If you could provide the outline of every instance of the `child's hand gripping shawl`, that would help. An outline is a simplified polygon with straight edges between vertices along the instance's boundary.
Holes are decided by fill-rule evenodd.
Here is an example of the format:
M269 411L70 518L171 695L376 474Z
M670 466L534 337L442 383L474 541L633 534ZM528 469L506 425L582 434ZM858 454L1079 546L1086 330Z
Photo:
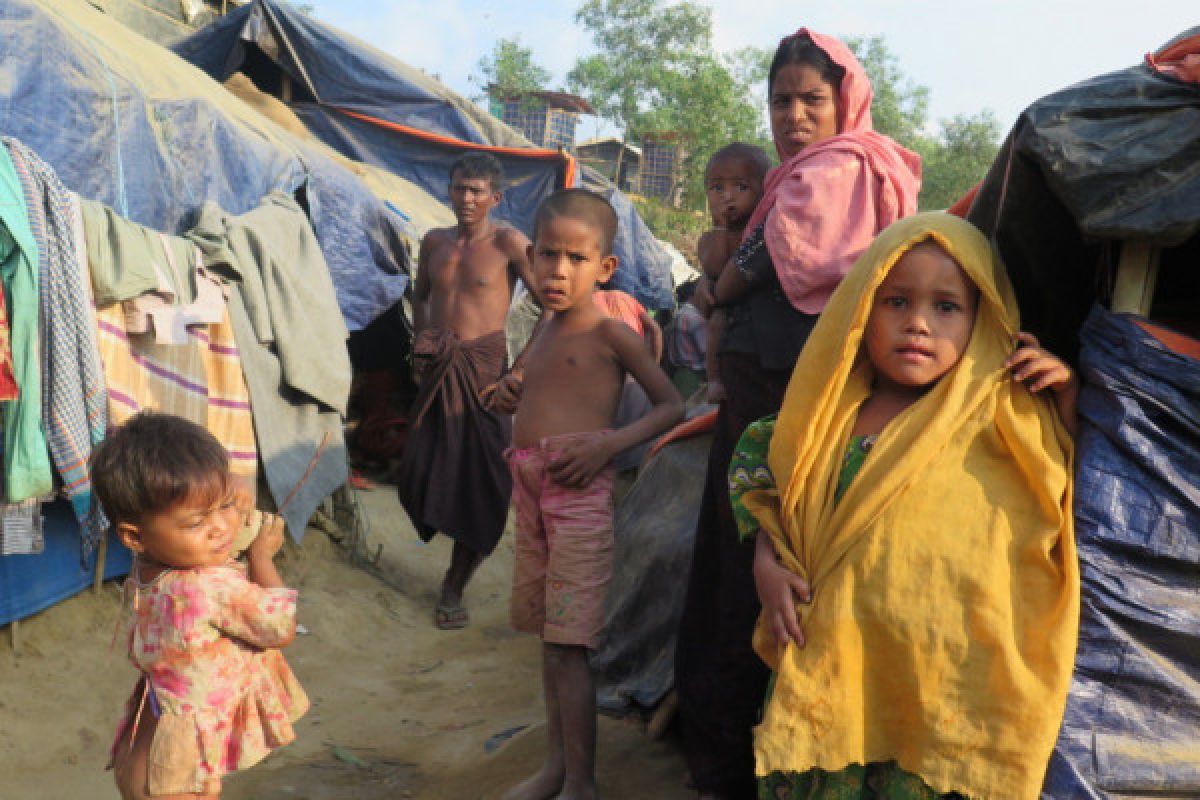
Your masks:
M757 771L839 770L849 764L894 760L941 792L958 791L974 798L1036 798L1060 723L1073 663L1078 612L1078 574L1071 516L1070 441L1046 398L1033 396L1002 367L1019 325L1015 298L1002 267L981 235L964 221L936 212L908 218L890 227L868 248L834 295L798 361L779 418L768 461L779 484L778 495L762 493L749 502L787 566L810 579L814 602L799 609L808 645L780 652L761 620L755 635L756 650L778 673L778 682L756 736ZM928 394L888 425L839 504L833 500L838 470L859 405L868 394L871 374L858 351L876 288L898 258L914 244L931 237L955 257L982 292L973 332L963 359Z

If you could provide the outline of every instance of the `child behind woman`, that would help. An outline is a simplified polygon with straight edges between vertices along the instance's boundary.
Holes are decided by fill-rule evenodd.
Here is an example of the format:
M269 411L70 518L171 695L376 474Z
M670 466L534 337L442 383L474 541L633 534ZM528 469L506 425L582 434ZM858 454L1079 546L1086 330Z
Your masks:
M278 649L290 643L295 633L296 591L285 587L272 559L282 545L283 530L277 519L265 525L246 551L246 569L231 559L242 517L234 498L226 451L208 431L182 418L144 411L120 426L94 453L92 463L96 492L121 541L135 554L126 588L129 656L140 675L113 744L112 765L123 800L219 798L224 773L249 767L294 738L292 724L308 709L308 700Z
M756 423L741 440L729 477L742 535L757 536L754 576L763 607L754 646L777 675L754 741L761 796L775 798L913 797L1036 798L1061 719L1072 668L1079 600L1071 511L1070 460L1076 381L1068 367L1019 330L1014 294L987 242L969 223L935 212L896 222L865 252L835 293L801 355L777 423Z
M507 453L513 477L517 532L511 613L515 629L540 635L543 641L543 676L549 748L541 771L505 794L507 800L594 798L595 691L587 659L587 649L596 647L602 630L606 591L612 573L614 456L666 430L682 416L682 401L640 338L623 322L607 317L592 300L595 286L611 277L618 263L611 249L618 219L606 199L584 189L570 189L553 194L537 210L530 256L538 296L553 316L527 347L525 375L513 425L513 448ZM626 373L642 386L654 406L649 412L621 428L612 429Z
M762 196L765 177L771 166L770 158L761 148L741 142L735 142L721 148L710 157L705 169L704 184L713 226L701 236L696 248L706 283L700 301L708 318L706 333L705 362L708 402L718 402L725 396L717 368L717 356L726 326L726 312L713 304L716 286L728 266L728 274L724 276L725 286L741 285L736 269L730 266L731 260L741 243L749 220Z

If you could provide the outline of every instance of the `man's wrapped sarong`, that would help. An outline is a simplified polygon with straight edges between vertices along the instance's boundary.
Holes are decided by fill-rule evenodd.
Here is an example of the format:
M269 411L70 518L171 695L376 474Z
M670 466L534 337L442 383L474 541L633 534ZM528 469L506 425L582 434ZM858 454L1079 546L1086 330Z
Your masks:
M398 489L400 498L420 536L427 541L439 531L482 556L492 552L504 529L511 492L511 479L502 454L511 441L511 419L486 409L480 391L500 378L506 365L505 337L501 330L463 343L449 330L432 329L423 331L414 344L414 358L427 360L399 470Z

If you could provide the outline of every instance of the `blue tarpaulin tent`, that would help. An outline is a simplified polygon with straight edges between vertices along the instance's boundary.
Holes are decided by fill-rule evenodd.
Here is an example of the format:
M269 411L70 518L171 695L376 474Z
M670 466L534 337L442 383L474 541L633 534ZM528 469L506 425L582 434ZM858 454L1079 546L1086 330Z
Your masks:
M425 74L277 0L256 0L173 46L175 51L219 81L242 71L263 91L288 99L289 105L317 137L347 157L384 168L447 202L448 166L466 150L484 149L501 160L510 184L497 214L529 234L536 204L557 187L580 183L573 159L563 152L537 149L516 132ZM622 265L614 279L614 286L630 293L651 309L673 308L672 258L653 236L625 197L604 181L621 223L615 249Z
M318 141L289 134L171 52L139 36L83 0L5 0L0 13L0 133L20 139L53 167L67 187L83 196L106 203L134 222L174 234L188 229L198 208L210 200L235 215L251 210L274 188L294 193L307 209L335 284L339 304L349 329L361 328L401 298L408 281L408 252L403 219L384 204L336 153ZM44 553L0 557L0 624L21 618L61 601L92 583L95 563L80 564L80 537L74 520L61 502L46 506ZM104 576L113 577L128 570L129 554L114 543L110 548Z
M1200 330L1200 181L1200 86L1159 72L1145 64L1088 79L1038 100L1020 115L973 204L968 218L994 239L1013 281L1021 306L1022 323L1054 351L1078 357L1082 384L1076 458L1075 520L1082 584L1079 646L1063 724L1041 795L1048 800L1200 797L1200 405L1200 360L1173 349L1141 326L1137 317L1105 311L1114 283L1111 271L1123 241L1157 248L1160 256L1149 319L1196 335ZM1196 28L1175 41L1200 35Z
M288 134L175 56L79 0L62 3L16 0L0 4L0 44L5 57L0 63L0 133L22 140L52 166L67 186L85 197L102 201L136 223L175 234L186 230L196 209L209 200L232 214L248 212L273 188L299 194L308 211L335 284L347 327L357 331L398 300L407 285L407 258L403 222L325 147Z

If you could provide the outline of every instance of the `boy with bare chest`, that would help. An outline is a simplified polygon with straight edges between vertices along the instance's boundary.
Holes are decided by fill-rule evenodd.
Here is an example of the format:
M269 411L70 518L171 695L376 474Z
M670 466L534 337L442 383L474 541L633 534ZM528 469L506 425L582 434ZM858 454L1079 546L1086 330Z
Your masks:
M516 409L512 447L507 454L513 478L513 501L517 517L516 559L511 611L515 629L540 635L543 641L543 675L549 749L541 771L505 794L506 800L594 797L595 693L586 651L597 646L603 623L605 595L612 572L613 519L611 462L616 454L665 431L682 416L683 401L641 340L624 322L607 317L591 299L596 285L611 278L618 261L610 251L618 219L606 199L584 189L568 189L549 197L538 210L535 222L535 241L529 250L537 293L552 316L527 349L524 381ZM622 385L627 372L643 387L654 406L649 413L623 428L612 429Z
M502 454L510 439L510 419L484 406L479 394L503 374L507 360L503 327L517 277L532 285L527 258L528 241L520 232L489 217L500 200L503 180L500 164L490 154L472 153L461 157L451 168L449 196L458 223L454 227L430 231L422 241L412 299L414 321L413 366L419 388L398 473L399 497L421 537L427 541L440 531L454 540L451 563L443 581L433 621L440 628L462 628L469 618L462 598L467 582L482 559L493 550L503 531L512 486Z

